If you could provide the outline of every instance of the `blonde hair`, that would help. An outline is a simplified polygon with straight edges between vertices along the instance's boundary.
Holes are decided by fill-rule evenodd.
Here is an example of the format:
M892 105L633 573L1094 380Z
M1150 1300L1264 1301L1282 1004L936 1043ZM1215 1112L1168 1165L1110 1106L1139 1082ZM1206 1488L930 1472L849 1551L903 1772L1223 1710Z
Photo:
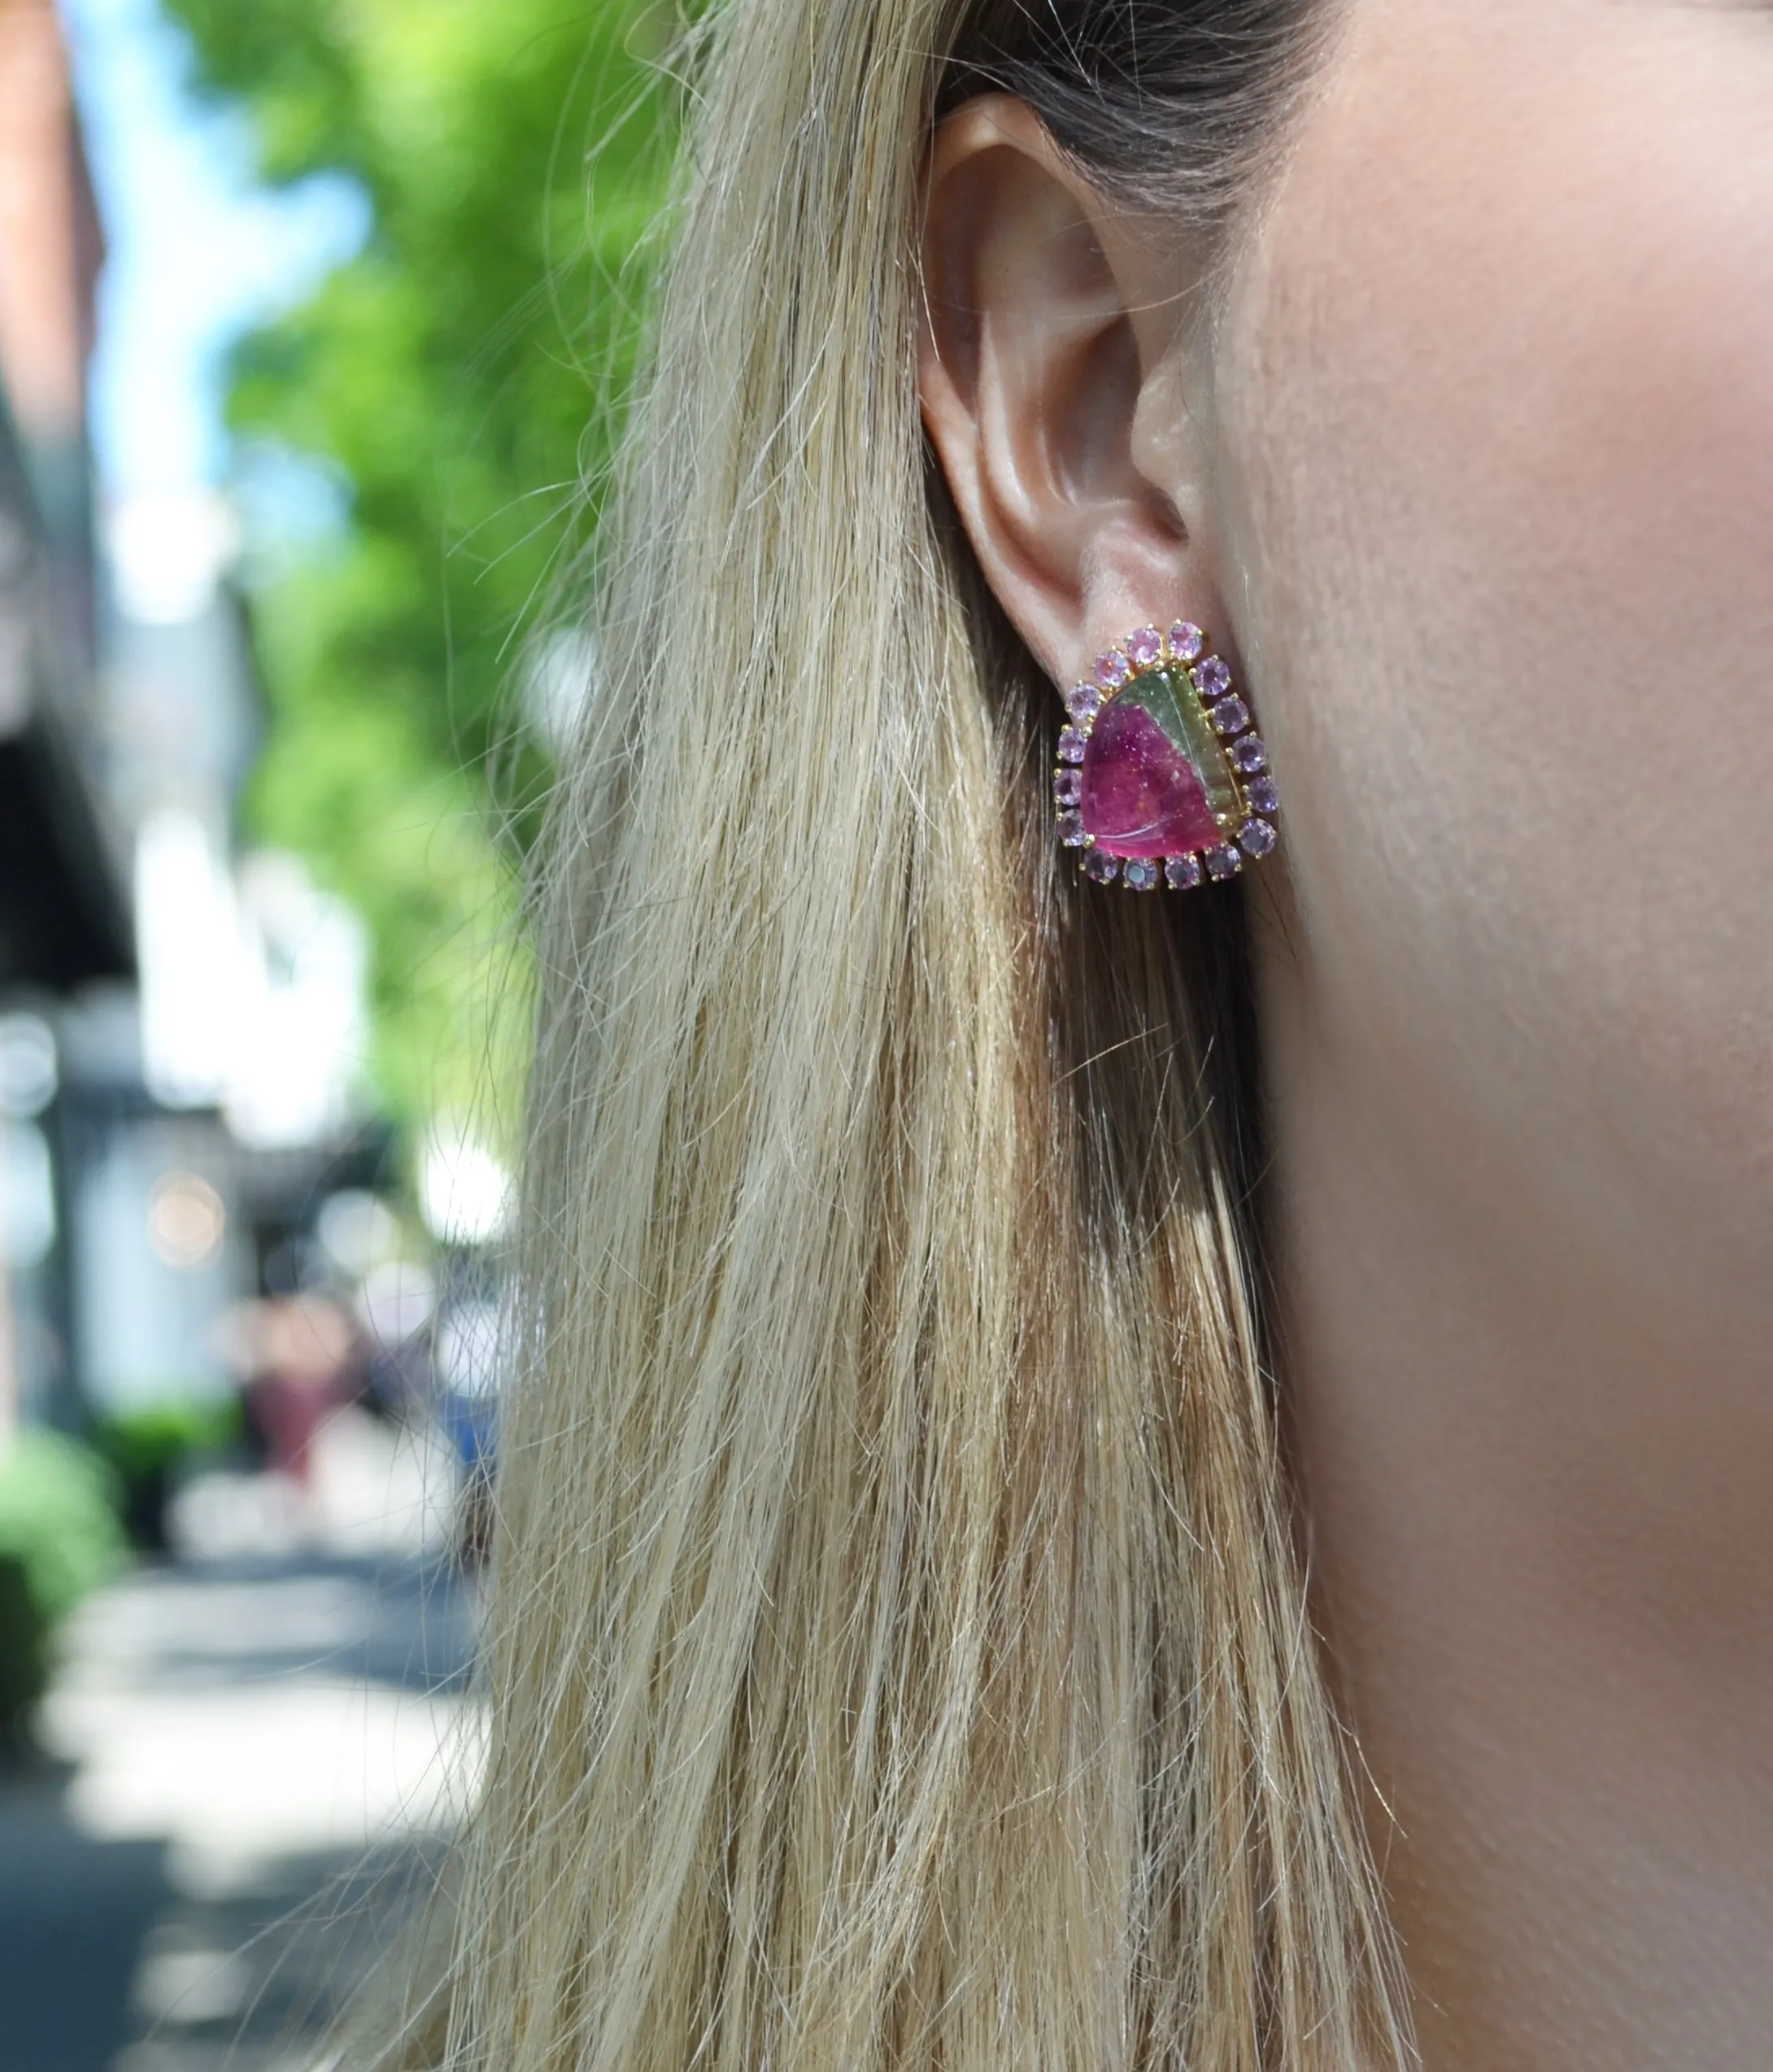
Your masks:
M543 998L528 1175L526 1370L508 1420L489 1673L493 1736L438 2014L445 2063L464 2072L987 2072L987 2068L1353 2068L1407 2059L1348 1765L1308 1630L1247 1263L1248 1120L1235 902L1087 896L1056 862L1046 793L1056 702L995 613L930 485L913 383L918 168L949 55L979 15L961 0L738 0L714 24L650 381L607 552L596 703L558 800L540 933Z

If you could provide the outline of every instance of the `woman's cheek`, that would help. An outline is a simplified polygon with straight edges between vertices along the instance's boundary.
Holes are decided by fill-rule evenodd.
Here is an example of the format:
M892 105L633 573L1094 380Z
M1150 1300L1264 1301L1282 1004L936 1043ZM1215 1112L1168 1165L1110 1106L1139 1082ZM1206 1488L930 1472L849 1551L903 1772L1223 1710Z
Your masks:
M1501 1197L1525 1212L1577 1213L1621 1259L1647 1243L1713 1243L1721 1207L1766 1229L1773 1205L1773 706L1763 658L1773 648L1773 14L1605 0L1357 1L1345 45L1236 279L1216 370L1227 587L1287 800L1299 936L1325 1026L1392 1089L1416 1128L1490 1162Z

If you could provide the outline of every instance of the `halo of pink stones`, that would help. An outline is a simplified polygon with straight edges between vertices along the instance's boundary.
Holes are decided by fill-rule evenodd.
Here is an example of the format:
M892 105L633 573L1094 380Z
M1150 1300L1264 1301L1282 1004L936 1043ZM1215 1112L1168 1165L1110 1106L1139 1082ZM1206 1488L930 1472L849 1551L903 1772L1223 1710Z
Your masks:
M1232 673L1222 658L1207 652L1205 632L1190 622L1177 622L1165 632L1145 626L1098 656L1092 680L1078 683L1065 698L1070 723L1060 734L1053 786L1059 838L1063 847L1078 853L1083 874L1104 885L1117 881L1130 891L1191 890L1209 880L1222 883L1238 877L1248 863L1268 857L1278 845L1279 796L1269 769L1267 752L1245 700L1233 694ZM1100 716L1122 691L1158 669L1179 669L1192 687L1224 748L1240 800L1240 815L1218 815L1222 840L1187 853L1156 857L1114 855L1104 850L1083 826L1084 764L1088 743Z

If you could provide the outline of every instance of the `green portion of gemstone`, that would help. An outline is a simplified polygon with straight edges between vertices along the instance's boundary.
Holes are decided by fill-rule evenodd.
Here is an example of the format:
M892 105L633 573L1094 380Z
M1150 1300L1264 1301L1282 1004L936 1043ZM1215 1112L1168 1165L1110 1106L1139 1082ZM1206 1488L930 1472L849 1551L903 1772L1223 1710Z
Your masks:
M1183 670L1165 666L1140 674L1117 694L1114 704L1138 705L1148 713L1177 749L1193 765L1213 814L1222 821L1235 822L1244 818L1241 797L1222 744L1213 728L1204 704Z

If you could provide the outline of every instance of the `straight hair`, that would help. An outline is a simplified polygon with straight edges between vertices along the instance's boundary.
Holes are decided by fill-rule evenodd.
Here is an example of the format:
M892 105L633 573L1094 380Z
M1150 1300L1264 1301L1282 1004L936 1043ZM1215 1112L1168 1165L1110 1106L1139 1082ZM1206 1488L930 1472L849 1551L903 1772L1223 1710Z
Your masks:
M1252 1272L1260 1135L1238 894L1169 901L1080 890L1055 848L1048 782L1060 709L974 569L921 435L914 376L920 170L934 116L984 87L1021 94L1093 177L1230 247L1309 78L1321 7L1300 0L730 0L701 26L684 168L650 370L600 548L595 695L558 789L538 912L542 998L525 1181L522 1370L508 1414L487 1659L491 1740L440 1978L386 2051L478 2072L1348 2072L1412 2061L1349 1762L1310 1632Z

